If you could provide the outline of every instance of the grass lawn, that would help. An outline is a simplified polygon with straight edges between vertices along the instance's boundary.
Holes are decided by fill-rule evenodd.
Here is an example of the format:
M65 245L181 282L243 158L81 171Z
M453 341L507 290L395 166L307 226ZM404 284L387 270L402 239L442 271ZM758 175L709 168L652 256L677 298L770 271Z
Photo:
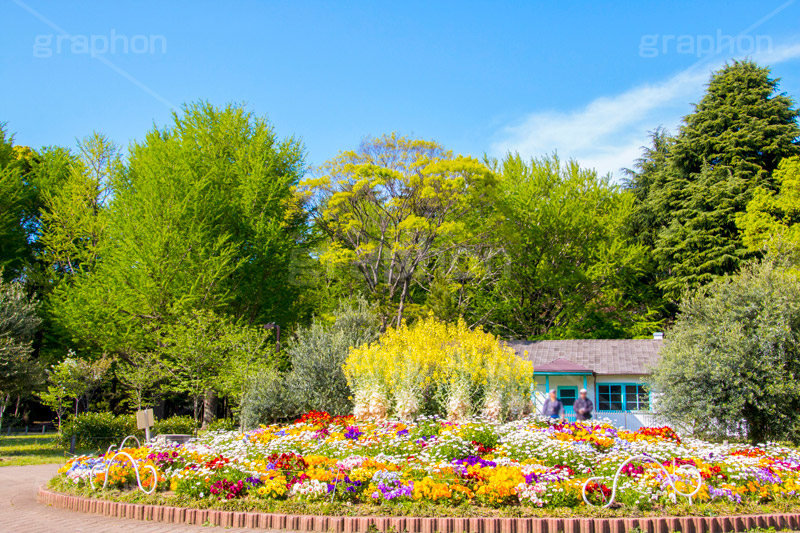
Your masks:
M56 445L54 435L34 435L0 436L0 466L16 466L40 464L62 463L66 461L67 454L64 449Z

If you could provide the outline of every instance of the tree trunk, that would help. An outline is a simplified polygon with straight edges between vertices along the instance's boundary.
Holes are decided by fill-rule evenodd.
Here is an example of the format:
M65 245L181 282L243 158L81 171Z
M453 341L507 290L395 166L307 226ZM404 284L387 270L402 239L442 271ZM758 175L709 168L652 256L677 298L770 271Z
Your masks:
M0 398L0 429L2 429L2 421L4 413L5 410L7 405L10 400L10 395L6 394L1 400Z
M402 322L403 315L405 302L407 296L408 288L408 282L407 280L403 282L402 291L400 296L400 300L398 308L397 321L397 327L399 328Z
M203 421L202 428L207 428L210 423L213 422L216 414L217 402L217 397L215 391L211 390L207 390L204 398L203 409Z

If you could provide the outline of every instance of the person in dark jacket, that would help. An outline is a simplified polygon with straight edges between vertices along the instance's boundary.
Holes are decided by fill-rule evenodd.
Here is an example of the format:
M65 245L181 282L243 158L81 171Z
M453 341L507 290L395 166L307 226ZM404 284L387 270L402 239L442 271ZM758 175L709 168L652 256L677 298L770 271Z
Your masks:
M542 413L552 419L563 419L564 413L563 403L557 399L557 394L555 390L551 390L549 393L549 398L545 400L543 407Z
M573 408L576 415L576 420L581 421L590 420L592 417L593 408L594 408L592 401L587 398L587 389L581 389L579 392L579 397L574 401Z

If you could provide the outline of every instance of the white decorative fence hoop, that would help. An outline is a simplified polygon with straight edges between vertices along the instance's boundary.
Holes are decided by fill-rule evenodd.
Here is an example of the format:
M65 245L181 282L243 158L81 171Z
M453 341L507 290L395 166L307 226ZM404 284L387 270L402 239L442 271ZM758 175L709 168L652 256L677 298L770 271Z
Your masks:
M616 497L617 488L620 476L624 467L628 464L634 461L645 461L654 463L663 471L667 484L668 482L675 494L688 498L690 505L692 504L692 498L699 493L703 485L702 475L698 469L692 465L683 465L677 466L673 457L673 473L680 471L691 473L698 483L693 491L689 493L685 493L678 490L672 477L663 464L656 459L652 457L644 455L638 455L626 459L618 468L613 478L612 493L610 499L601 508L607 508L612 505ZM595 476L587 479L584 483L582 489L582 496L585 503L590 506L598 507L588 500L586 491L589 484L594 481L604 479L600 476Z
M99 467L103 468L104 477L103 490L106 488L108 481L108 473L111 466L118 456L124 456L123 460L127 459L133 467L138 488L147 495L152 494L155 490L158 483L158 475L156 469L151 465L145 465L143 469L148 469L152 472L153 478L153 483L150 489L146 490L142 484L140 475L139 466L131 455L125 452L119 451L110 456L112 448L116 447L112 443L107 450L102 464L95 465L89 472L89 479L92 490L96 490L94 482L95 470ZM139 440L133 435L124 438L119 448L123 448L128 439L134 439L139 447L141 446Z

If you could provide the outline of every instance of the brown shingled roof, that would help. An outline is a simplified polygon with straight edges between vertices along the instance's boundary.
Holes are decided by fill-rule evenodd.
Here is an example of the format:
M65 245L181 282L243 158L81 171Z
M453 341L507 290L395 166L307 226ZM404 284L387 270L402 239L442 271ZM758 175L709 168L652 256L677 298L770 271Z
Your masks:
M660 348L663 344L663 340L649 339L635 339L603 340L588 339L582 340L511 341L507 343L515 349L518 355L532 361L537 372L540 366L562 359L593 371L597 374L649 374L652 367L657 361Z
M592 370L562 358L560 358L551 362L540 365L534 365L534 373L592 373Z

